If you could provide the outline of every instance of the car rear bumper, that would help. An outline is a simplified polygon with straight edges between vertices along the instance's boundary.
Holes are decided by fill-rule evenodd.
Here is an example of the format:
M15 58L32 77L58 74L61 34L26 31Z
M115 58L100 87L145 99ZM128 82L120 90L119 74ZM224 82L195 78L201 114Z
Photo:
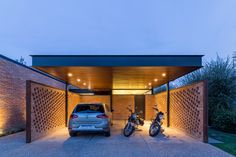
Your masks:
M70 123L69 126L68 130L74 132L106 132L110 130L110 123L107 121L105 121L99 124L90 124L82 123L84 124L76 123Z

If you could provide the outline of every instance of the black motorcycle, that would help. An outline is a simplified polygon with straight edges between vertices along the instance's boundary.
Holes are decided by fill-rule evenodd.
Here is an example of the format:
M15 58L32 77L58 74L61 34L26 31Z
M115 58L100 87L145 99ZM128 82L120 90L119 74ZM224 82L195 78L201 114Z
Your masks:
M136 113L132 111L131 107L130 105L127 109L129 110L131 114L130 115L128 119L128 123L126 124L124 129L123 132L124 136L128 137L134 132L136 127L139 125L143 126L144 124L144 120Z
M155 118L152 122L149 129L149 135L153 137L157 136L161 130L162 132L164 131L161 126L162 126L162 122L163 124L162 120L164 119L164 114L163 112L159 112L158 108L157 107L153 107L153 108L157 113Z

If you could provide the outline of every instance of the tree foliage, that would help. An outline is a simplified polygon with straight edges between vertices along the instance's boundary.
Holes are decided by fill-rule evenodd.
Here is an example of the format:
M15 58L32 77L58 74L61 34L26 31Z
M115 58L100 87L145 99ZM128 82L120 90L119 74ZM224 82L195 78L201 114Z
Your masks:
M196 82L202 80L208 80L208 101L209 119L209 123L210 125L214 118L214 123L215 121L216 116L220 111L225 110L232 110L233 108L236 97L236 75L235 70L231 61L230 58L225 59L218 56L217 57L216 59L205 63L204 67L186 76L181 79L181 84L184 85Z
M26 65L26 63L25 59L21 56L20 59L16 59L16 61L24 65Z

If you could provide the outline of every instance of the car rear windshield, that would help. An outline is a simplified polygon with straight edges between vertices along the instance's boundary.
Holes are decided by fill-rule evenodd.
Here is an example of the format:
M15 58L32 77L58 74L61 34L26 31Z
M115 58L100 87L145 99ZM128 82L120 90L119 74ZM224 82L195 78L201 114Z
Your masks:
M81 113L104 113L104 110L103 105L99 104L81 104L77 106L75 112L78 113L78 112Z

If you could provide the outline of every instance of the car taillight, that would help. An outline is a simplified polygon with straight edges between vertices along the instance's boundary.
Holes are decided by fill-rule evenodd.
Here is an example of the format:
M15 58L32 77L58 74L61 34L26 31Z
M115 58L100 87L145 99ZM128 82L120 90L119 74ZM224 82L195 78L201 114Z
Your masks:
M72 119L78 118L78 116L77 115L73 115L73 114L69 117Z
M105 114L100 114L102 115L98 115L95 117L100 118L107 118L109 117Z

